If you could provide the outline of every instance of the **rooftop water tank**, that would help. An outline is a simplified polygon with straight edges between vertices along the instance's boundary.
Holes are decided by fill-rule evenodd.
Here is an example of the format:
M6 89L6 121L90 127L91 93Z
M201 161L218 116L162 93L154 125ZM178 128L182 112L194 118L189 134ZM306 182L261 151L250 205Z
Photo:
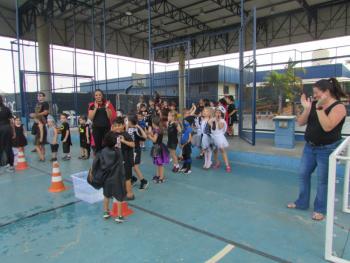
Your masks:
M332 61L329 57L330 53L328 49L321 49L317 50L314 50L312 53L312 59L328 58L326 59L312 61L312 66L324 65L331 64L331 60Z

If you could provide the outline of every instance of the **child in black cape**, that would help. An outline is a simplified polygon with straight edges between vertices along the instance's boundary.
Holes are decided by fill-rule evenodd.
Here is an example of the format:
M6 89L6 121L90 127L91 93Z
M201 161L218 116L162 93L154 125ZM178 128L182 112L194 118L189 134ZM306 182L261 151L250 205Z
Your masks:
M116 148L117 142L116 137L113 132L108 132L105 136L104 140L105 146L96 156L93 163L92 169L93 173L99 171L103 173L104 179L103 187L104 203L103 202L104 213L103 215L104 219L108 219L110 216L110 212L109 208L110 204L110 199L115 198L117 202L118 210L118 217L114 220L119 223L123 222L123 218L121 215L121 207L122 203L125 199L126 195L125 182L125 175L122 154L120 148Z

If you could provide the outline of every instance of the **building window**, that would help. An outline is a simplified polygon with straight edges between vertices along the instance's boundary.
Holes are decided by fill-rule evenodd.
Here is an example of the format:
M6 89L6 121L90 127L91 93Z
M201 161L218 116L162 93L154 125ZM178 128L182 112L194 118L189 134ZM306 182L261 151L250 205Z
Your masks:
M225 95L229 94L229 86L225 86L224 85L223 92Z
M209 91L209 87L205 85L206 86L199 86L199 93L208 93Z

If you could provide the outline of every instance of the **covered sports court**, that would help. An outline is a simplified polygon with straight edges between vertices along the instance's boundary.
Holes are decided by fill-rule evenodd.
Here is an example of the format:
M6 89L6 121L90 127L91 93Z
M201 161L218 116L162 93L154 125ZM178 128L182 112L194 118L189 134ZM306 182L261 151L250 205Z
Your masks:
M119 262L327 262L350 262L349 180L349 140L345 141L332 157L332 168L329 174L332 181L328 205L332 210L323 222L314 222L310 217L311 211L288 210L285 205L298 194L298 168L303 145L303 130L297 130L295 147L291 149L276 148L273 143L274 127L266 127L264 120L272 116L270 102L259 88L259 72L280 70L288 66L292 60L299 68L328 65L324 74L339 75L346 90L350 78L345 69L350 53L350 47L335 45L326 52L317 52L317 46L307 51L290 50L258 52L262 49L345 36L349 34L350 1L306 0L285 1L281 0L208 0L204 1L144 0L114 1L100 0L1 0L0 5L0 35L10 39L5 47L0 47L0 55L10 62L0 79L10 76L12 85L5 96L26 125L32 127L29 116L35 105L35 95L39 90L45 93L54 115L64 111L71 112L71 127L76 126L75 118L84 112L94 90L100 87L117 107L126 104L134 105L140 94L152 96L156 93L177 99L180 110L212 94L211 84L217 82L216 96L233 95L239 103L239 136L230 139L229 158L232 165L232 174L219 170L202 171L200 160L193 161L192 175L172 174L168 166L165 170L167 181L164 185L151 184L148 190L143 192L135 190L136 200L128 203L134 212L123 224L102 220L102 203L89 204L75 197L71 175L89 169L92 160L77 160L79 149L78 132L72 131L73 142L72 161L60 163L60 171L67 190L56 194L48 192L53 168L49 162L41 163L30 152L30 147L26 147L25 155L29 168L24 171L0 174L0 189L2 196L0 203L0 262L65 262L69 261L98 262L110 261ZM147 151L143 152L141 168L146 178L151 180L154 171L147 143ZM310 85L319 72L307 72ZM220 65L216 71L210 71L212 65ZM230 57L207 58L232 54ZM344 138L349 135L346 128L343 132ZM199 155L195 148L193 156Z

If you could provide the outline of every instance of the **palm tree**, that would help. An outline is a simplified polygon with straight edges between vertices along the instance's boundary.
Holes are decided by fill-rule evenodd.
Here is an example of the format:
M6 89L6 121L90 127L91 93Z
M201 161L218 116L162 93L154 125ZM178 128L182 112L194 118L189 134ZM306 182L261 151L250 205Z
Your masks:
M282 113L283 105L283 99L287 100L293 103L296 96L301 93L302 87L302 79L295 75L296 71L300 71L304 72L303 68L295 68L297 63L290 60L282 73L275 71L271 71L269 75L265 79L264 87L271 89L274 97L278 94L278 114Z

